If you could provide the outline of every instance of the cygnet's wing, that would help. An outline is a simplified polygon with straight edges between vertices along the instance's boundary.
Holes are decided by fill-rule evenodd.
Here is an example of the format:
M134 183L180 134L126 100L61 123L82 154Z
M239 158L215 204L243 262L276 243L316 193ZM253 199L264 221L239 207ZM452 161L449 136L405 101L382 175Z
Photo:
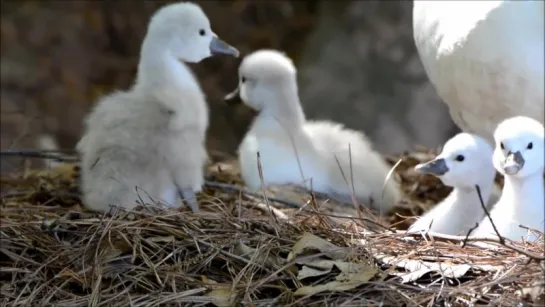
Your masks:
M130 208L135 205L137 186L144 197L147 193L153 197L157 197L158 192L153 189L153 175L157 172L159 165L157 149L160 145L161 140L160 136L164 131L167 124L160 111L150 107L145 98L131 93L118 92L105 97L97 103L86 119L86 132L77 147L82 156L82 187L85 202L89 208L102 211L107 210L110 204L121 204Z

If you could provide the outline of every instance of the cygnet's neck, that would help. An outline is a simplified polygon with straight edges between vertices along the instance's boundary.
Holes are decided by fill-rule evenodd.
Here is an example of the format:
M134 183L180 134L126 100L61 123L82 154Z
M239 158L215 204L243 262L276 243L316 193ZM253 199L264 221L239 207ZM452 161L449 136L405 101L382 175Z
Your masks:
M459 209L467 207L468 212L483 212L479 204L479 195L475 187L469 188L462 188L456 187L448 196L445 200L447 202L455 203L458 208ZM492 193L493 181L489 183L484 183L479 184L480 193L484 204L486 207ZM479 205L476 209L475 204Z
M282 90L270 91L262 95L264 108L259 113L258 117L256 118L255 125L259 125L265 128L279 125L290 130L297 130L302 129L306 119L299 98L297 91L297 86L291 86L285 87Z
M156 38L151 35L147 35L142 44L135 88L149 92L161 91L163 95L167 92L175 96L177 92L184 90L200 89L195 77L192 72L181 60L176 58L165 46L167 46L166 42L161 42Z
M535 205L543 205L544 195L544 185L543 170L541 170L532 175L523 178L519 178L512 176L504 176L504 185L499 205L504 206L514 205L516 208L509 208L510 211L515 211L520 213L520 215L526 216L525 211L529 214L534 211Z

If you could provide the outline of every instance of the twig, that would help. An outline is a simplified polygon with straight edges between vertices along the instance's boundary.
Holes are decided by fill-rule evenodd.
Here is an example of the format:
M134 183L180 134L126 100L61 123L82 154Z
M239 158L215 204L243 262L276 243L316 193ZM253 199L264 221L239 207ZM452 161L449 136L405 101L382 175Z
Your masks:
M484 203L479 185L475 185L476 190L478 195L481 207L484 210L485 214L490 222L492 226L494 231L498 237L499 238L499 242L503 245L505 244L505 240L504 239L500 234L495 225Z
M526 256L533 260L540 261L545 260L545 257L532 253L528 252L524 250L506 243L505 238L500 235L485 205L482 197L481 190L479 185L475 185L476 190L479 198L481 207L484 211L492 226L496 234L497 238L496 240L492 241L498 243L503 246ZM463 245L469 240L469 236L473 230L477 228L478 224L477 226L470 229L463 242Z
M205 187L223 189L223 190L232 191L259 198L263 197L260 194L248 191L247 189L242 187L238 187L234 185L223 183L211 181L205 181ZM267 197L269 201L272 201L289 207L298 209L302 207L302 205L297 203L286 200L281 199L272 197Z
M75 162L79 161L79 157L60 156L60 154L66 154L60 151L50 150L26 150L22 149L14 150L9 149L0 151L0 156L12 156L32 158L50 159L55 160L61 162Z
M403 158L400 158L393 166L387 174L387 175L383 183L381 194L381 201L384 202L384 195L386 188L388 182L393 175L395 171L396 168L403 162ZM382 210L382 207L381 208ZM381 212L382 214L382 211ZM430 226L431 228L431 225Z
M533 260L540 261L545 261L545 256L529 252L515 246L508 244L505 242L502 243L497 237L482 237L460 236L449 235L433 232L429 232L424 234L436 239L440 239L456 241L465 242L490 242L499 244L502 246L526 256ZM419 233L409 233L402 231L398 231L395 233L403 234L408 236L415 237L423 234Z
M472 232L479 226L479 224L477 221L474 226L469 229L466 235L466 239L462 242L462 246L461 246L462 248L466 246L467 242L467 240Z
M278 225L278 220L271 207L265 191L265 185L263 173L260 156L260 152L259 151L255 154L257 154L257 164L258 172L261 184L261 188L263 196L265 200L265 205L269 208L269 212L272 216L274 221L275 221L276 225ZM275 227L275 231L278 237L278 232L276 228Z
M359 218L363 220L364 218L359 208L360 207L356 197L354 193L351 192L350 195L352 202L353 205L355 210L358 215ZM339 160L335 154L334 153L334 157L338 167L344 180L346 185L350 188L350 186L347 180ZM350 151L349 154L350 156Z

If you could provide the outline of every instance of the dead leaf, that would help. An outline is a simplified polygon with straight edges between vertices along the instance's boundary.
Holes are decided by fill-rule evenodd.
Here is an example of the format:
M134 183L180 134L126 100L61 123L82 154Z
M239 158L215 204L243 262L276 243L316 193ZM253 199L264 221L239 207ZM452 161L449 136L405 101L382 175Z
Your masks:
M309 233L305 233L301 239L293 246L292 250L289 254L287 260L291 261L298 255L309 249L317 250L326 254L330 258L334 260L340 260L345 258L347 254L347 249L339 247L321 238Z
M294 295L299 296L314 295L318 293L326 291L337 292L345 291L353 289L361 285L366 283L378 274L379 268L377 267L354 263L339 261L330 261L331 266L334 265L342 271L336 278L336 280L322 285L310 286L305 286L300 288L295 291Z
M252 248L240 242L237 243L233 252L234 254L245 258L249 260L253 259L255 261L266 266L276 268L282 266L284 263L283 259L275 256L274 254L268 253L266 255L262 254L259 254L257 249Z
M305 263L305 264L299 272L297 278L300 280L304 279L304 278L320 276L328 273L332 270L334 262L330 260L314 260Z
M218 307L227 307L232 306L234 305L234 301L236 297L236 293L233 293L230 286L224 286L218 288L211 291L207 294L205 295L212 299L211 303Z

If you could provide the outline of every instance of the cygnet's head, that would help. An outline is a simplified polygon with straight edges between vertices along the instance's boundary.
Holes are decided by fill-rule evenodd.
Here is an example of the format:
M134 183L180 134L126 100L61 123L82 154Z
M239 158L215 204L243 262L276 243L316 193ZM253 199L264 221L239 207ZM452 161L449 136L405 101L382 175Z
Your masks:
M200 7L196 4L188 2L181 2L164 6L157 11L152 17L149 23L147 37L151 43L159 45L158 48L165 48L176 58L185 62L197 63L213 55L220 54L231 55L237 57L239 56L239 51L223 41L212 31L209 19Z
M446 142L440 154L434 160L417 165L415 168L418 172L431 174L439 178L445 185L457 188L468 189L474 189L476 184L481 187L485 184L492 184L495 174L495 170L492 162L493 148L486 140L478 136L467 133L460 133L455 136Z
M494 133L494 137L496 145L493 157L494 165L498 171L504 175L512 176L522 178L538 173L542 174L545 162L544 141L544 126L538 121L529 117L517 116L505 120L499 124Z
M278 97L283 93L287 95L293 94L297 95L296 69L291 59L287 57L284 53L274 50L259 50L248 55L244 58L239 67L239 85L234 91L226 96L224 99L230 103L242 101L247 105L257 111L264 110L273 97Z

